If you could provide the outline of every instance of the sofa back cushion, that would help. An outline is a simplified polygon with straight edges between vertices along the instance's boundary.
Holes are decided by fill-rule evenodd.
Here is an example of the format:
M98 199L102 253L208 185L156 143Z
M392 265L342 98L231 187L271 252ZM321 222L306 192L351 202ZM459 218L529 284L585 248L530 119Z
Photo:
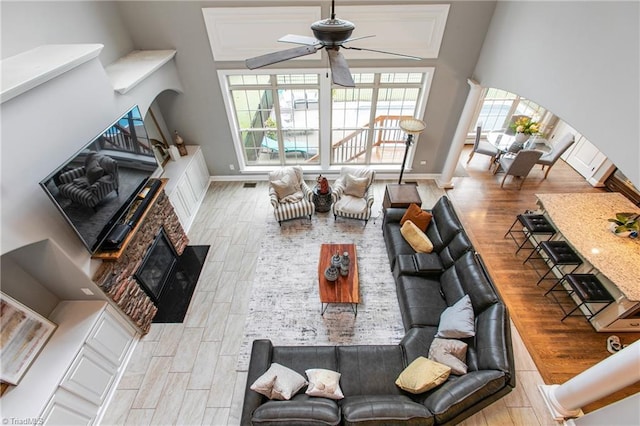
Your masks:
M342 374L340 384L345 397L360 395L398 395L403 393L395 384L396 379L405 367L402 349L401 345L360 345L356 346L337 346L339 365L339 372Z
M312 368L321 368L336 371L338 370L337 354L335 346L274 346L272 356L271 362L278 363L295 371L306 378L306 370Z
M447 196L442 196L436 203L431 211L433 218L429 227L435 225L438 234L442 243L443 247L449 244L458 233L462 231L462 225ZM434 240L434 246L436 244Z
M477 315L491 305L497 303L499 299L493 287L487 278L482 268L476 260L472 251L466 253L453 263L454 264L445 270L441 276L441 288L447 302L447 305L451 306L459 300L467 293L471 300L475 315Z
M449 267L459 258L466 253L473 250L473 246L464 231L459 231L446 246L443 246L439 253L442 263L444 267Z

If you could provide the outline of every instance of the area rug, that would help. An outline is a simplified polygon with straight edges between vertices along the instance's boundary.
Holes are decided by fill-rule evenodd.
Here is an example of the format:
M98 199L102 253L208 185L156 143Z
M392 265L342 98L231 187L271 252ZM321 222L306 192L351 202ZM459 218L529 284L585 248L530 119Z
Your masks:
M330 345L397 344L404 334L396 293L394 280L390 269L381 229L381 218L364 226L364 222L339 218L335 222L333 216L327 213L315 214L312 220L303 219L285 222L280 226L270 217L266 226L266 236L262 239L242 342L236 369L243 371L247 370L253 339L269 338L275 345ZM361 302L358 306L357 317L349 304L331 304L322 317L318 285L318 257L322 243L354 243L356 247Z

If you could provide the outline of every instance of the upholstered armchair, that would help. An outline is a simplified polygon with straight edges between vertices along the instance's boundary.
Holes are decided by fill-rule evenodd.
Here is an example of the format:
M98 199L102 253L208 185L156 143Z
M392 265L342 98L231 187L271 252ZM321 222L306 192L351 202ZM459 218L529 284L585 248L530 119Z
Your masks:
M373 191L371 187L375 177L375 171L364 167L356 167L346 166L341 169L340 175L334 184L332 191L332 211L336 220L338 216L349 218L364 220L366 224L371 216L371 210L374 200Z
M58 188L61 195L83 206L95 209L97 205L113 191L119 192L118 166L116 161L110 157L91 150L86 157L84 166L67 171L58 176L59 183Z
M294 166L292 167L284 167L274 171L269 174L269 194L271 203L274 209L274 215L280 226L283 221L308 216L310 220L315 211L315 207L312 201L312 197L313 193L304 180L301 166Z

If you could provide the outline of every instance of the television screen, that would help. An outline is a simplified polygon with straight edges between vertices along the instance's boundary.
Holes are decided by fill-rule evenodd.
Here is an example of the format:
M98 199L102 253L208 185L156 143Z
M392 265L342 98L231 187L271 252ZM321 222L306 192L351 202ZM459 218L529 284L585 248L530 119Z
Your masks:
M87 144L69 160L59 167L39 183L70 224L90 252L95 252L124 214L137 195L157 168L158 164L149 139L138 107L134 106L107 129Z

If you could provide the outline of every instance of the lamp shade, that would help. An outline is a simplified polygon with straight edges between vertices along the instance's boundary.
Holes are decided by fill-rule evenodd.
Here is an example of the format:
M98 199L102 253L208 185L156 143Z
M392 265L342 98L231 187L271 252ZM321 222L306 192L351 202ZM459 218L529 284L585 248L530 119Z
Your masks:
M414 118L405 119L400 121L399 125L402 130L406 133L416 135L421 133L426 128L426 124L422 121Z

